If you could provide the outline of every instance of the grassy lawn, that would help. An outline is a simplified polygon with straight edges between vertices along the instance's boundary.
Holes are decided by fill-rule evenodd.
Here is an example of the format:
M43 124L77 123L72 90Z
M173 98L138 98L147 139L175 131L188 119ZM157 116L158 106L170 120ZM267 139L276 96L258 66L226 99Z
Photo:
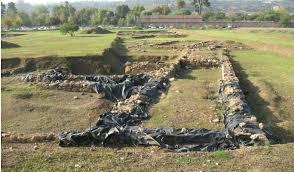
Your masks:
M61 57L74 56L99 55L103 52L104 49L110 47L111 43L116 36L116 33L104 34L81 34L77 33L74 37L63 35L58 31L40 31L36 32L32 32L10 33L11 34L23 34L18 36L3 38L2 40L19 45L21 47L13 48L8 48L2 49L2 58L11 58L15 57L24 58L36 57L49 56L57 56Z
M61 148L56 145L48 144L39 145L39 150L33 150L33 144L2 144L2 171L262 171L266 172L285 171L292 171L294 167L293 163L294 159L294 144L280 145L276 145L268 147L252 147L231 151L202 152L180 153L167 152L156 147L139 147L117 148L90 148L86 147L72 148Z
M286 58L278 54L260 51L250 50L248 51L239 51L233 52L234 58L234 65L236 70L239 71L239 78L241 78L241 83L244 91L248 92L247 99L252 111L258 118L262 122L273 127L277 126L281 128L276 132L287 141L294 141L294 111L293 107L294 103L294 58Z
M223 128L223 125L220 119L221 115L216 109L216 101L212 99L217 95L218 87L218 81L221 77L221 73L219 69L198 69L187 73L180 77L172 83L167 94L161 98L160 102L156 104L151 108L150 112L151 118L145 122L144 126L153 127L166 127L189 128ZM212 120L220 118L218 123L213 123Z
M272 32L270 33L266 31L261 31L255 32L251 30L213 30L207 29L209 30L191 30L185 31L189 34L188 39L193 39L190 37L196 34L204 37L206 36L218 38L220 38L224 40L235 40L241 42L255 42L261 44L279 45L284 46L290 48L294 48L294 42L293 44L294 37L294 33L290 32L283 33L279 32Z

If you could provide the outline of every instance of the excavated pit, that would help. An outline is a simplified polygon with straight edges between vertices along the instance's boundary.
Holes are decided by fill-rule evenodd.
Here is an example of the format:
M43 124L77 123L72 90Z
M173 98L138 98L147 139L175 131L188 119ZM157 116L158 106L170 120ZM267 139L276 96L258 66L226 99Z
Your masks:
M7 58L1 59L1 68L2 68L1 72L2 76L9 76L24 73L39 71L58 68L67 68L72 74L79 75L104 75L123 74L124 70L124 64L127 58L119 52L121 51L120 47L122 43L122 38L121 40L118 36L112 43L110 48L105 49L102 55L85 56L75 57L59 57L53 56L33 58Z

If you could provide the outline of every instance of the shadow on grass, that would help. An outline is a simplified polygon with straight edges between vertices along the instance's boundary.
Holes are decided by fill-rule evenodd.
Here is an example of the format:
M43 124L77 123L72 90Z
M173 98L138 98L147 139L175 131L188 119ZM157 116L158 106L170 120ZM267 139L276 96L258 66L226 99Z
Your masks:
M180 79L191 80L195 80L196 78L196 77L192 75L192 70L182 70L184 71L180 71L182 72L178 74L180 75L176 78Z
M124 65L129 59L127 55L128 50L125 46L124 41L121 37L116 37L114 41L111 44L110 48L105 49L102 55L104 60L106 64L111 64L111 70L113 73L114 74L124 74Z
M2 32L1 35L2 38L13 37L26 35L27 34L19 33L15 33L11 34L13 33Z
M265 101L262 97L259 96L260 88L254 85L248 78L248 76L244 69L240 64L240 63L234 60L234 56L232 56L231 61L232 64L236 74L240 81L240 85L245 95L248 104L251 109L252 114L256 116L259 122L261 122L267 125L268 127L269 132L273 133L273 138L270 138L276 143L281 143L294 142L294 136L290 134L292 133L291 132L285 129L278 126L276 123L281 122L273 113L268 107L269 103Z
M21 47L17 44L11 43L6 41L2 41L1 39L1 48L5 49L10 48L16 48Z

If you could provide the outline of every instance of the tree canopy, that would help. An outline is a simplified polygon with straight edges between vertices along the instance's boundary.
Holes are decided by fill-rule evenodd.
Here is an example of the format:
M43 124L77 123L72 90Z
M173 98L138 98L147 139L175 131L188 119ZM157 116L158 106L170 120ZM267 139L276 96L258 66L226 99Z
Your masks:
M105 9L87 8L75 9L72 4L66 1L66 2L49 7L44 5L33 6L29 13L22 10L18 10L16 4L12 2L5 4L1 1L1 26L8 29L17 28L21 26L60 26L66 23L71 23L75 25L82 26L112 25L125 26L133 26L139 23L140 16L151 15L191 15L189 8L185 8L186 3L188 0L172 0L176 5L176 9L172 6L165 4L156 5L147 9L140 5L135 5L131 8L127 5L124 4L116 6L114 11ZM290 15L286 9L281 7L274 10L268 10L255 13L249 15L248 13L237 13L230 16L226 16L225 13L219 10L215 10L208 8L210 5L210 0L189 0L193 6L196 12L203 17L203 20L208 21L224 20L231 21L253 20L258 21L272 21L277 22L286 27L290 22L294 20L294 15Z
M60 27L60 31L61 33L67 35L65 34L70 34L70 36L74 36L74 32L75 32L79 30L79 26L76 25L72 23L65 23Z
M210 5L210 4L209 0L191 0L191 5L194 6L196 12L200 15L202 14L203 7L209 7Z
M125 18L130 10L130 8L126 5L120 5L116 7L115 14L118 18Z
M185 1L183 0L176 0L177 9L181 9L185 7Z

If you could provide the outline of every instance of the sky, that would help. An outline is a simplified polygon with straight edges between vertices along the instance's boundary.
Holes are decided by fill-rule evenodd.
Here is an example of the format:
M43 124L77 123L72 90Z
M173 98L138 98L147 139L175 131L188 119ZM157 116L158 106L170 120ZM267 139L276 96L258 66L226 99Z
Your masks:
M52 3L61 2L67 1L65 0L21 0L27 3L34 4L48 4ZM66 0L70 2L79 1L119 1L117 0ZM0 1L5 3L9 2L16 2L20 0L2 0Z

